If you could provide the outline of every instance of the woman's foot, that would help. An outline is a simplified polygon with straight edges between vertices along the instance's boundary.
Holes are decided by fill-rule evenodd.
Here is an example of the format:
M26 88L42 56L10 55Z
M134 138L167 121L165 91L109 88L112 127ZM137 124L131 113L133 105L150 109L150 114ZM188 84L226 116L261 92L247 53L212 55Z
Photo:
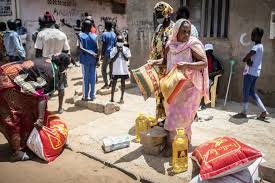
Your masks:
M239 113L233 116L233 118L238 119L248 118L246 117L248 116L244 113L242 112L240 113Z
M267 112L263 112L260 114L261 115L256 118L259 120L264 121L265 120L267 116Z
M33 156L30 156L32 155L28 153L23 151L18 151L12 155L11 159L13 162L18 161L25 161L29 160L33 158Z

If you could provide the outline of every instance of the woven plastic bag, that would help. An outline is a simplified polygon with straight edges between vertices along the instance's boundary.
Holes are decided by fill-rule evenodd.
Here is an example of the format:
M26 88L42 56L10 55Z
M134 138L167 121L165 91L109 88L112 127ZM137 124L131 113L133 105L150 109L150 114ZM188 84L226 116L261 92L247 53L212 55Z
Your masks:
M255 162L258 158L262 157L262 153L259 151L233 138L228 137L220 137L202 144L195 149L192 154L192 159L195 160L200 168L200 176L199 174L201 180L206 180L221 177L235 173L241 171L245 169Z
M68 130L65 124L59 117L54 115L50 115L47 119L47 125L42 127L41 129L34 128L29 137L27 141L27 145L29 149L33 151L38 157L48 162L50 162L54 161L63 150L63 148L66 143L67 138L68 134Z
M146 100L150 97L158 90L159 84L159 79L158 74L156 70L152 65L148 63L137 69L132 70L132 73L137 84L144 98L144 100Z
M176 97L181 90L186 80L186 77L185 77L183 72L176 67L178 66L174 66L170 72L163 78L160 81L160 85L161 91L164 97L168 104L172 102Z

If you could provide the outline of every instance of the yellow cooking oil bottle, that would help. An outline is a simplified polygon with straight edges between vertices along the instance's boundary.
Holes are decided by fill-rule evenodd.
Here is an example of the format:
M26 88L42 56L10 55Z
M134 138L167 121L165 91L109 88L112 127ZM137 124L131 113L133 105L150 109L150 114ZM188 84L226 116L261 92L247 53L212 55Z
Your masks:
M149 125L147 117L142 113L139 113L137 118L136 119L135 124L136 122L135 126L136 136L136 142L139 143L140 141L140 132L143 132L148 130L149 128L150 130L150 123Z
M147 119L149 124L151 128L157 125L158 124L156 118L152 116L147 116Z
M173 172L177 174L182 172L187 171L188 167L188 139L185 134L185 130L183 129L176 129L176 132L177 134L173 142L172 147L172 164Z

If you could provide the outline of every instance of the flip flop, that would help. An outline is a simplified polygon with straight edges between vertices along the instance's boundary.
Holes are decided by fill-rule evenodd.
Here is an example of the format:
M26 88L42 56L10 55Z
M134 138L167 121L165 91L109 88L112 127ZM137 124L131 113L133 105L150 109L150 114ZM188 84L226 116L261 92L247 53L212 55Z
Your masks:
M265 121L266 117L267 116L263 116L261 115L256 118L256 119L261 121Z
M19 151L17 155L13 156L12 155L11 161L15 162L18 161L26 161L32 159L32 157L31 156L26 153L28 152Z

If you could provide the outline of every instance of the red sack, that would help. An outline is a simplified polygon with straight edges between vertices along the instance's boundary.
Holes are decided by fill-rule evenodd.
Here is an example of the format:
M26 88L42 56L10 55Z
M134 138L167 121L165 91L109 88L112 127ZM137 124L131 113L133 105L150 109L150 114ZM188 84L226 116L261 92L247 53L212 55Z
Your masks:
M200 176L201 180L204 180L216 178L235 173L240 171L251 165L255 161L260 157L262 157L262 153L259 151L249 146L244 144L233 138L227 137L220 137L208 142L203 144L196 148L192 154L192 158L197 162L200 167Z
M64 122L57 116L53 115L49 115L47 118L47 124L40 129L38 130L34 128L29 137L27 142L27 146L39 157L44 160L48 162L55 160L62 151L67 139L68 134L68 130Z

